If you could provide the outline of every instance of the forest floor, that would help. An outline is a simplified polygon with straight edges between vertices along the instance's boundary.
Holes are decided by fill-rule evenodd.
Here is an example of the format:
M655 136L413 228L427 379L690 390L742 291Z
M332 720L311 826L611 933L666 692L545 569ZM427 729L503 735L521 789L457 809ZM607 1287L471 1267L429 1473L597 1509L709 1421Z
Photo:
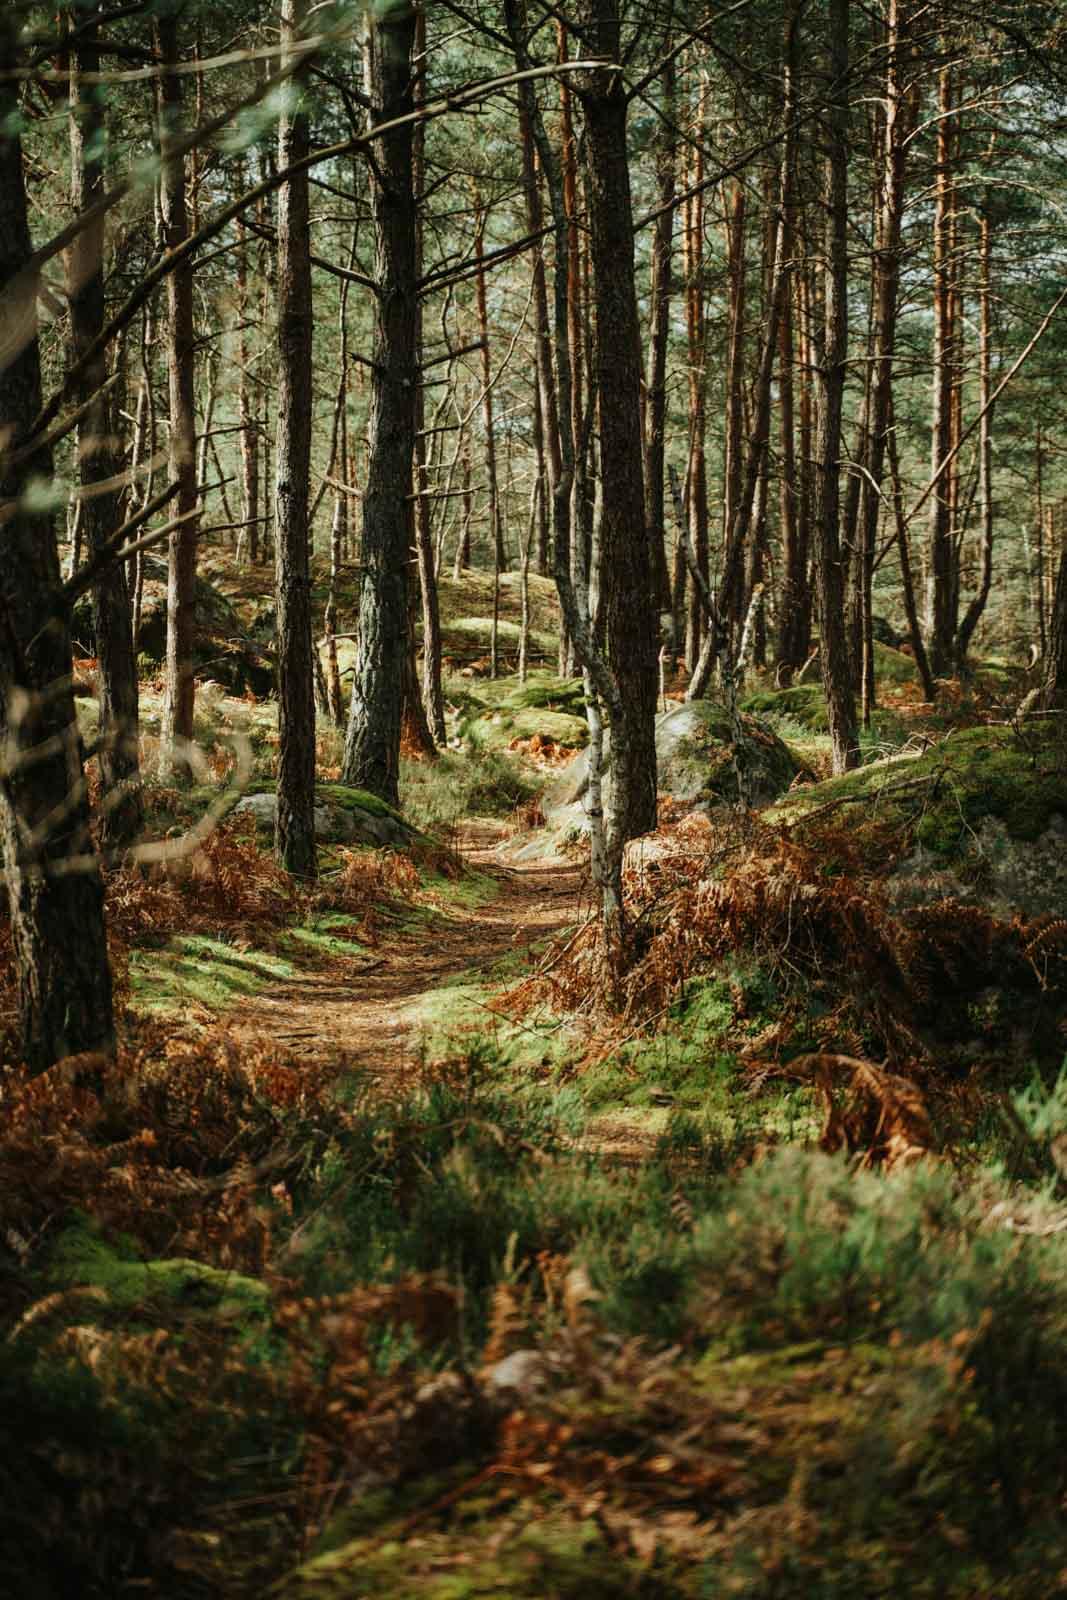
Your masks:
M447 984L482 973L506 956L525 955L533 946L573 924L579 916L583 873L579 867L537 859L516 866L502 863L498 849L508 830L489 821L471 820L461 825L457 840L466 868L479 876L484 892L473 900L457 897L427 918L398 919L372 952L369 964L353 972L352 963L344 958L321 969L304 972L248 998L232 1016L233 1028L245 1034L275 1039L295 1055L341 1064L381 1080L387 1091L409 1086L409 1070L419 1058L425 1003ZM483 1026L492 1020L488 1012L473 1020Z

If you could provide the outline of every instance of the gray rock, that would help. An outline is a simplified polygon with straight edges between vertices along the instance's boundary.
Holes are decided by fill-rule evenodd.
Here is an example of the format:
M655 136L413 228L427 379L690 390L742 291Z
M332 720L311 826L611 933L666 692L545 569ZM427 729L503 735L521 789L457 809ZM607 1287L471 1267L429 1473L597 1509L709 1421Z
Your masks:
M656 718L656 746L659 790L694 808L732 802L737 798L737 781L732 752L732 728L724 706L702 700L675 706ZM768 804L785 792L803 767L787 746L755 717L744 716L751 799L757 805ZM583 830L588 826L581 803L588 788L589 756L585 751L575 758L550 786L541 800L546 818L552 828L573 826ZM606 759L605 788L610 785L610 748Z
M322 843L367 845L377 848L403 849L410 846L416 830L391 813L377 813L350 803L339 805L322 802L316 805L314 813L316 837ZM234 807L234 812L253 815L258 828L273 831L277 813L277 796L269 792L243 796Z
M495 1363L486 1374L485 1385L490 1395L497 1399L515 1395L524 1400L545 1387L548 1374L547 1364L542 1354L534 1349L519 1349Z
M982 818L962 862L951 866L919 844L886 881L892 902L897 907L926 905L947 898L982 906L1000 918L1054 916L1067 917L1067 819L1054 814L1047 829L1034 840L1012 838L1002 820L992 817Z

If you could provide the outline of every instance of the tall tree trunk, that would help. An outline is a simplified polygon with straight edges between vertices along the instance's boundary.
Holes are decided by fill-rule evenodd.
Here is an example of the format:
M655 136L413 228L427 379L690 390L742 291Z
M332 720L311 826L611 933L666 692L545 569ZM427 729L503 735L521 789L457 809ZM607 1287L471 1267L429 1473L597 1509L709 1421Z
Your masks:
M473 509L472 471L469 441L464 436L462 460L463 474L462 503L462 515L456 548L453 572L454 581L458 582L464 570L470 565L471 555L471 526Z
M422 626L422 698L428 732L434 746L445 744L446 733L442 678L442 646L439 599L433 546L425 422L425 386L420 380L416 397L415 438L415 480L414 525ZM413 151L413 187L416 210L416 277L423 272L423 233L421 207L425 183L425 123L419 123L415 129ZM427 47L426 42L426 6L424 0L416 11L416 101L425 100ZM420 297L416 311L416 350L421 364L423 353L423 305Z
M26 292L25 271L32 250L23 177L15 16L9 10L0 12L0 497L5 513L0 519L0 735L6 755L0 778L0 833L17 980L22 1054L29 1067L38 1071L71 1054L113 1048L112 984L106 945L101 877L92 844L71 683L71 644L52 515L28 507L25 493L33 480L53 480L51 452L41 444L17 455L43 402L34 294Z
M981 510L981 568L978 588L959 627L956 643L956 666L958 673L964 670L972 638L985 609L992 586L994 540L993 466L992 345L991 310L991 225L987 210L980 218L979 269L979 403L981 419L979 425L979 491Z
M746 191L742 181L734 180L732 196L728 199L725 232L729 289L729 311L726 376L725 454L722 535L724 556L741 499L744 467L744 384L745 374L744 351L746 314ZM744 620L743 567L737 562L732 583L721 585L720 609L732 634L739 630Z
M828 105L825 115L827 143L826 171L825 326L817 373L819 400L815 447L817 576L820 607L821 671L826 696L834 771L839 773L859 763L855 707L844 623L844 589L840 537L840 467L842 415L848 348L848 199L847 195L848 135L849 0L827 0L827 21L829 68Z
M310 572L309 485L313 393L312 378L313 321L307 172L303 171L288 179L279 192L277 291L278 409L276 459L275 561L279 728L275 851L285 870L308 879L317 876L314 820L316 728ZM298 99L284 110L279 123L278 158L281 169L300 162L308 154L310 141L307 111L300 101L306 87L302 68L293 72L292 92ZM282 0L282 40L291 47L297 40L302 26L304 0Z
M251 357L246 325L251 311L248 283L248 253L247 232L243 212L237 220L238 247L236 253L238 339L237 357L238 419L240 428L242 511L245 526L239 531L236 556L238 566L242 565L246 550L252 562L258 543L256 533L259 508L258 464L258 425L254 415L252 395L252 382L249 367ZM243 160L238 167L237 183L239 188L245 187Z
M810 634L810 594L808 580L808 524L801 514L800 485L796 455L794 395L794 292L790 285L783 296L779 338L778 382L779 398L779 517L782 549L776 650L780 681L785 685L807 657ZM787 259L792 259L795 246L794 200L795 164L795 132L787 128L782 170L783 176L782 206L783 246ZM797 5L794 0L787 15L783 70L786 92L796 76L796 45ZM799 285L802 275L797 273L794 281Z
M543 252L538 246L533 255L533 306L535 318L536 371L540 424L549 496L554 495L559 481L562 463L559 434L560 422L553 368L546 271ZM519 87L519 123L522 146L523 180L527 226L529 234L539 234L544 226L544 215L529 104L532 86L528 83ZM546 569L547 550L542 548L544 540L538 540L537 570L543 574ZM546 498L541 495L543 513Z
M1061 549L1053 598L1048 623L1048 639L1044 663L1044 678L1039 694L1039 703L1042 709L1067 711L1067 552Z
M588 582L587 533L587 491L584 448L584 409L585 359L581 312L581 273L577 186L577 148L570 81L565 75L560 81L560 161L562 181L562 199L567 221L564 280L567 300L567 336L570 375L569 400L572 472L571 483L569 546L572 581L582 590ZM560 673L569 674L575 670L575 654L565 618L560 643ZM565 63L568 54L566 28L559 22L559 60ZM561 406L561 428L568 427ZM560 334L557 328L557 360ZM557 276L561 268L557 257Z
M937 142L937 167L933 239L934 305L933 406L931 437L931 472L936 474L951 450L953 429L954 329L953 263L951 258L952 212L954 203L953 162L953 88L951 67L943 67L939 75ZM930 502L929 580L927 598L927 624L930 665L935 677L944 676L952 670L954 635L953 597L955 585L955 531L953 523L953 473L942 473Z
M652 604L658 612L671 607L671 584L666 555L665 488L666 366L670 327L673 232L677 153L673 122L675 114L675 65L671 57L662 77L664 123L656 158L656 202L661 211L655 222L651 248L650 310L645 398L645 513L653 572ZM664 43L670 48L670 37Z
M193 738L194 699L195 591L199 518L192 514L169 536L165 689L160 738L161 772L176 778L190 775L187 749ZM195 513L199 497L196 479L195 358L192 260L188 258L167 276L167 347L170 414L170 476L180 484L174 509L177 517ZM182 128L182 77L176 69L180 60L177 13L165 11L155 21L156 48L162 65L158 85L161 173L160 196L164 249L174 251L188 235L184 157L170 154Z
M100 691L99 710L101 798L100 825L103 842L116 848L131 844L144 826L138 750L138 680L126 566L116 561L102 575L92 590ZM100 548L121 523L121 495L116 481L121 475L122 453L114 433L114 407L101 392L107 378L107 355L103 349L78 380L73 399L86 407L76 433L79 480L84 493L82 504L83 529L90 552ZM83 31L73 55L70 88L71 111L72 207L76 214L93 206L104 192L107 129L101 87L93 81L100 68L99 42L92 20L82 19ZM103 331L105 316L104 285L104 220L102 216L79 234L66 259L71 331L70 354L76 364Z
M633 230L626 132L627 100L622 73L609 68L592 75L592 84L582 89L587 145L586 181L596 308L595 352L602 463L599 538L604 574L603 607L607 658L619 689L624 729L612 726L614 827L629 839L655 828L657 791L654 723L658 684L656 620L649 603L652 571L645 523L640 411L640 340L634 276ZM598 51L611 60L619 60L618 0L592 0L591 15Z
M686 500L689 520L689 535L698 569L705 582L709 581L709 518L706 457L707 337L704 274L704 210L702 193L692 193L686 207L686 318L688 342L688 410L689 440ZM686 625L685 659L690 675L696 668L704 638L704 616L699 588L695 584L690 588ZM698 143L692 152L691 187L695 188L703 181L703 136L708 82L704 78L699 92L697 117Z
M905 197L906 156L917 107L917 96L904 85L905 54L908 50L906 15L902 20L899 0L889 0L885 33L886 69L878 204L875 222L875 245L872 290L871 379L866 474L863 481L862 518L858 557L858 582L861 586L862 650L861 686L864 726L868 725L874 697L874 673L872 620L874 564L891 419L901 260L901 236ZM902 547L907 560L906 532Z
M370 189L376 236L375 332L369 427L369 458L363 504L362 568L358 652L342 771L344 782L365 789L391 804L399 804L399 756L406 662L408 566L415 425L415 395L418 378L416 347L416 251L412 125L406 121L375 140ZM406 117L413 108L411 65L415 33L415 10L403 0L396 7L368 19L367 88L374 125Z
M485 275L483 265L486 212L479 206L476 213L474 248L476 265L475 285L482 372L482 408L485 439L485 459L491 544L495 570L498 574L506 569L498 480L490 339Z

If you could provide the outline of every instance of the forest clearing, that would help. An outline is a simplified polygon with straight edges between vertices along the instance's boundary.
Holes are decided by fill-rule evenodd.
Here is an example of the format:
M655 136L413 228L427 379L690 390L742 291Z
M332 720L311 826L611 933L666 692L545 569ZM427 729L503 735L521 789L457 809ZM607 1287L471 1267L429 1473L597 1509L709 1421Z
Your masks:
M320 1600L1030 1599L1067 1593L1067 467L1063 367L1067 354L1067 17L1062 4L817 0L381 0L10 2L0 8L0 1457L0 1593L32 1600Z

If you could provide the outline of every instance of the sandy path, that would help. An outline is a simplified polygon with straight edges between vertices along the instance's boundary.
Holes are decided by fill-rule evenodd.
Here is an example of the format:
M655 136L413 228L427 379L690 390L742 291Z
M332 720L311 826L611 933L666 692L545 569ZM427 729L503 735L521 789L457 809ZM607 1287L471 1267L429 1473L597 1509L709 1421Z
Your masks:
M378 944L362 958L339 962L336 969L310 972L261 993L240 1006L240 1031L273 1038L295 1054L343 1060L345 1065L392 1077L403 1077L418 1048L417 1009L422 998L459 974L475 970L567 927L579 917L580 870L551 861L534 861L506 867L480 834L469 834L462 849L469 862L498 881L498 894L489 902L476 908L449 906L426 927L382 927Z

